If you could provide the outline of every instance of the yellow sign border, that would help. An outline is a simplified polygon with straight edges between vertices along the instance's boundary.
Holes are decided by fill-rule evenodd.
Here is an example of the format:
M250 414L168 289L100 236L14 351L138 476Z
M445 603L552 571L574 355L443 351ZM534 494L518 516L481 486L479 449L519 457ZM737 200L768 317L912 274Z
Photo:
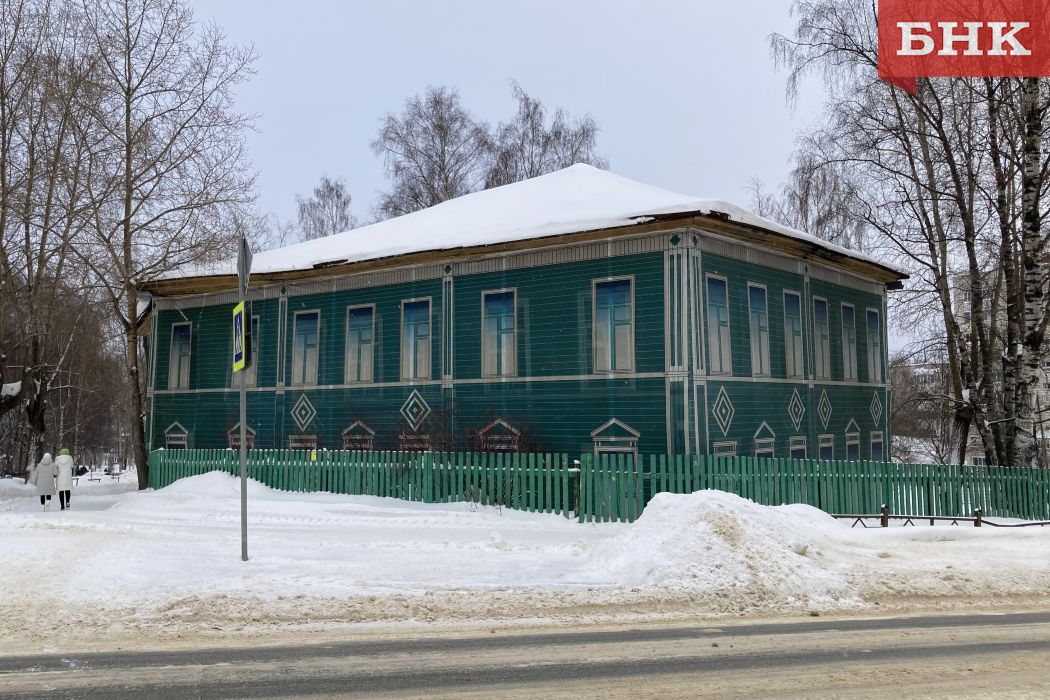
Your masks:
M233 307L233 328L236 333L236 320L238 315L242 317L240 343L242 350L240 359L238 361L235 350L232 359L232 368L235 373L245 369L245 362L247 353L245 351L247 339L246 334L246 326L244 321L245 313L245 302L242 301ZM236 348L236 342L233 347Z

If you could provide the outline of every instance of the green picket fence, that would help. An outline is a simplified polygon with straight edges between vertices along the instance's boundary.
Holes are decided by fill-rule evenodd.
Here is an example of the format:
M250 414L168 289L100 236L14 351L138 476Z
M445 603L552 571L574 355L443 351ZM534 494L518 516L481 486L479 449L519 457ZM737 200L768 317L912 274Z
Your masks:
M252 449L248 453L248 476L275 489L300 492L325 492L386 497L431 503L462 501L505 506L526 511L574 515L578 472L565 454L448 453L275 450ZM159 450L152 453L150 459L150 484L156 488L162 488L181 478L217 471L239 474L239 453L229 449L205 449L201 450Z
M820 461L698 455L652 455L636 459L630 455L581 456L579 521L583 522L634 521L653 494L661 492L686 493L704 489L714 489L733 493L765 505L805 503L835 514L877 514L885 503L892 514L919 516L970 516L979 507L984 516L1050 520L1050 470L996 467L918 465L861 461Z
M916 465L879 462L769 459L704 455L582 455L576 465L564 454L439 453L259 450L248 451L248 476L276 489L303 492L319 491L388 497L431 503L462 501L577 517L582 522L633 522L655 493L687 493L708 488L734 493L762 504L806 503L833 514L877 514L884 503L894 515L967 517L980 507L984 516L1050 520L1050 470L998 467ZM160 489L179 479L216 470L239 474L239 453L228 449L206 450L157 450L150 457L150 484Z

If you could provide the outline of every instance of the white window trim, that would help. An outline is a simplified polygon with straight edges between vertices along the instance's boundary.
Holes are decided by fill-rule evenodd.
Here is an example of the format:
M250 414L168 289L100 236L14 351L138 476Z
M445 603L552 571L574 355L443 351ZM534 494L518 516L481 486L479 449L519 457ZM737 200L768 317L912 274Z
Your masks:
M227 444L229 448L233 449L233 441L235 438L239 441L240 422L237 422L231 429L227 431ZM245 429L248 449L254 449L255 445L256 430L249 425Z
M752 376L763 377L768 377L772 375L769 337L770 333L770 306L768 289L766 285L761 283L756 283L748 281L747 286L748 321L749 341L749 346L751 357L751 370ZM752 333L752 313L750 292L752 288L761 289L765 295L766 307L766 340L764 350L766 369L764 372L755 372L754 363L754 353L755 339ZM727 301L728 299L728 285L727 287Z
M874 459L871 455L873 446L877 443L881 445L883 454L882 455L881 461L885 462L886 460L884 435L883 431L871 431L869 439L869 458Z
M755 456L761 458L775 458L775 438L758 438L754 440L755 446Z
M401 300L400 311L399 338L399 374L402 382L407 382L411 383L429 381L433 375L433 346L434 326L433 321L434 307L432 295ZM428 374L424 377L404 377L404 334L405 330L404 313L406 304L416 303L426 301L428 305Z
M819 296L812 296L812 337L813 349L811 362L814 380L832 380L831 354L832 342L832 335L830 319L830 303L827 298ZM828 338L827 349L827 354L824 356L826 361L826 373L820 375L817 371L817 367L818 347L823 349L823 344L819 342L817 335L817 316L815 308L818 301L823 302L826 309L826 318Z
M851 419L846 428L845 433L845 441L846 451L845 458L849 461L849 450L851 445L856 445L857 451L857 461L860 461L860 430L855 420Z
M479 355L481 360L481 364L479 376L484 378L495 379L518 376L518 352L519 348L518 321L518 305L517 288L488 289L481 292L481 298L480 321L481 319L480 338L481 345ZM487 295L505 294L507 293L513 294L514 330L513 344L514 348L514 371L510 373L498 374L485 374L485 302Z
M842 380L845 382L857 382L859 379L859 369L857 366L857 357L858 353L857 344L857 325L856 308L853 304L846 302L840 302L840 328L842 351ZM852 360L848 368L853 371L847 376L847 369L846 354L848 345L846 341L846 325L844 317L847 308L853 311L853 347Z
M189 389L191 384L190 375L192 368L192 362L193 354L192 350L193 334L193 323L190 321L175 322L171 325L169 341L168 389L171 390ZM172 352L174 344L174 335L176 329L184 326L189 328L189 365L185 379L185 386L173 384L172 365Z
M375 383L375 362L377 338L376 333L376 303L363 304L346 306L346 325L344 337L344 383L361 385ZM350 379L350 355L349 350L350 316L352 311L366 308L372 310L371 370L371 377L367 379Z
M826 459L820 456L824 447L831 447L831 455L830 460L835 460L835 440L833 434L820 434L818 437L818 445L817 460L823 460Z
M737 441L733 440L729 441L719 441L712 443L712 455L718 457L735 457L737 454ZM729 448L730 452L719 452L719 449Z
M591 309L592 343L592 373L598 375L613 375L634 373L637 365L636 352L637 348L636 339L636 310L635 295L636 287L634 275L627 275L592 279ZM630 285L631 325L631 367L623 369L598 370L597 354L598 355L596 306L597 286L601 283L611 282L628 281ZM610 357L611 366L613 357Z
M865 328L866 350L868 369L868 383L881 384L885 381L886 368L882 357L884 353L882 333L882 320L880 310L868 306L865 310ZM871 349L872 342L869 331L868 320L868 315L873 312L878 320L878 342L880 350L879 356L873 360ZM872 378L874 366L873 362L877 362L880 371L878 381Z
M321 311L318 307L314 309L305 309L294 311L293 318L291 341L291 358L290 367L292 375L291 379L290 386L296 387L317 386L319 377L321 364L322 334L323 321ZM317 363L315 369L315 374L312 381L297 382L294 375L295 371L295 347L297 320L300 315L307 315L310 314L317 314Z
M637 444L641 433L629 425L615 418L611 418L590 433L594 447L594 453L596 457L601 454L631 454L637 456L638 452ZM617 426L624 430L629 435L616 437L599 437L600 433L613 426Z
M181 439L182 445L182 449L188 449L189 437L189 431L177 421L167 427L164 432L165 444L165 449L176 449L169 446L173 443L178 443Z
M784 331L785 337L784 347L785 349L785 377L789 379L804 379L806 375L805 350L805 337L806 319L804 299L803 295L797 291L789 289L784 289L782 295ZM801 361L799 365L799 373L793 375L788 372L787 351L787 340L788 330L787 321L788 321L786 300L788 295L792 295L798 298L799 303L800 323L800 335L799 340L801 344L800 351L801 357Z
M716 273L706 273L704 281L704 314L705 326L704 330L708 337L707 347L709 372L711 376L733 376L732 345L732 319L730 299L730 291L727 277ZM710 312L711 308L708 282L712 279L719 280L725 284L727 321L726 329L729 337L729 348L728 367L722 367L718 372L714 371L711 355L710 336L708 332L710 328Z
M801 459L803 460L808 459L808 451L807 438L804 436L794 436L789 438L788 453L789 458L794 459ZM792 452L797 449L802 449L804 454L803 457L799 458L792 457Z

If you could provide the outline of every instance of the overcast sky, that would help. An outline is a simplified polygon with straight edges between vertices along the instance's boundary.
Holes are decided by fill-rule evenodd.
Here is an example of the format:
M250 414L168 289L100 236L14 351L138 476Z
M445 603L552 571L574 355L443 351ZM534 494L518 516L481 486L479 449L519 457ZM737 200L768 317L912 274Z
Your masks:
M241 109L261 115L248 145L259 176L259 207L286 220L295 216L295 193L308 194L323 173L345 179L353 197L355 216L365 220L386 184L381 164L369 149L383 114L401 109L406 98L431 84L456 86L469 110L493 124L514 114L509 81L514 79L549 108L563 107L574 115L590 112L602 126L599 142L615 173L680 192L748 204L747 183L756 176L772 187L784 177L796 130L814 117L822 102L815 88L792 110L784 100L784 73L774 71L766 40L771 31L790 31L789 0L697 0L629 2L610 0L475 0L344 2L313 0L190 0L200 20L215 20L237 43L252 44L259 55L256 77L240 91Z

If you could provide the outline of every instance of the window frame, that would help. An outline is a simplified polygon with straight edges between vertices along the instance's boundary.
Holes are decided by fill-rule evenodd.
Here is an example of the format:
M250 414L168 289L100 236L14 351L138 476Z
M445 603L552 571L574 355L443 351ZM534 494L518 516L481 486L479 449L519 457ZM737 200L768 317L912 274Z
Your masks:
M165 450L188 449L190 435L188 430L177 421L167 427L163 433L165 441Z
M313 309L303 309L294 311L293 318L291 341L292 341L290 370L292 375L289 386L300 387L317 386L320 373L320 352L322 344L322 314L319 308ZM305 376L303 382L297 382L295 377L296 363L296 344L298 319L301 315L317 314L317 358L312 381L307 381ZM305 373L305 355L303 359Z
M827 298L813 295L812 300L813 356L812 361L813 379L818 380L831 380L832 376L831 359L831 346L830 303ZM818 337L818 316L816 308L818 302L823 303L825 310L826 346L822 337ZM818 362L820 358L824 360L824 372L819 372Z
M823 461L833 461L835 458L835 440L833 434L820 434L818 437L818 460ZM831 456L826 458L822 456L825 447L831 448Z
M751 360L751 376L766 377L771 377L770 336L770 312L769 295L767 285L748 281L747 286L748 318L749 340ZM751 289L761 289L765 302L765 329L764 346L760 344L758 348L759 352L759 359L763 359L763 351L765 371L761 372L755 372L755 360L756 354L755 333L751 294ZM759 329L760 341L762 331Z
M757 458L766 458L770 459L775 458L775 438L757 438L754 440L755 456Z
M784 329L785 378L792 379L805 379L806 372L804 340L805 336L805 319L803 297L801 293L794 290L784 289L782 294ZM799 333L796 339L789 331L788 325L789 321L787 310L787 299L789 295L798 299L799 320ZM797 368L797 372L793 373L789 367L788 338L792 337L792 346L797 339L798 346L796 355L798 362L792 362Z
M872 461L885 462L885 448L884 431L871 431L869 438L869 459ZM873 448L876 443L879 444L883 455L877 460L875 458L873 454Z
M705 325L704 330L707 337L708 369L709 374L713 376L733 376L732 339L732 327L730 297L730 291L727 277L716 273L706 273L704 283L704 297ZM719 368L716 372L713 360L713 348L714 336L711 332L711 312L710 283L711 279L722 282L725 288L726 332L728 343L728 352L726 358L727 366L721 363Z
M861 461L860 456L860 432L846 432L845 437L846 453L845 457L847 461ZM857 458L855 459L850 459L850 447L855 445Z
M737 440L724 440L722 441L713 442L711 446L713 456L720 457L737 457Z
M168 390L185 390L190 389L192 368L192 361L193 323L189 320L172 323L170 331L169 350L168 380L167 385ZM173 352L175 340L175 330L186 326L189 330L189 336L186 342L188 350L186 354L187 360L186 372L184 377L179 373L179 379L184 379L185 383L173 383L173 360L176 359Z
M370 384L375 383L376 328L376 303L348 305L346 309L345 320L346 326L344 336L344 384ZM350 373L350 334L351 330L350 319L352 311L362 309L371 309L371 339L370 343L371 349L371 376L366 379L352 379Z
M636 338L636 302L635 293L636 287L634 274L600 278L593 278L591 282L592 319L592 374L603 375L629 374L635 372L637 365L636 351L637 347ZM598 331L597 308L597 288L599 284L617 282L628 281L630 289L630 308L631 314L630 327L631 331L630 348L630 368L611 368L615 359L614 346L609 346L609 361L610 369L598 370ZM610 329L610 338L615 339L615 324Z
M881 313L876 309L868 307L865 310L865 327L868 373L868 383L882 384L884 380L883 346ZM877 321L878 331L874 336L870 331L869 315L874 314ZM874 369L878 369L878 379L873 378ZM874 353L873 342L878 345L878 353Z
M840 312L842 355L842 382L859 382L857 351L856 308L852 303L840 302ZM853 315L852 334L852 344L848 342L845 314L847 308L851 310ZM848 375L846 369L851 370ZM848 353L851 347L853 352Z
M808 459L808 452L807 437L803 436L793 436L789 438L788 453L789 459L796 460L804 460ZM799 449L802 449L802 456L798 457L794 456L794 452Z
M481 325L480 332L481 350L480 355L481 359L480 376L484 378L497 379L518 376L518 305L517 288L504 288L498 289L482 290L481 295L481 306L480 313ZM513 322L512 342L513 348L513 358L514 366L511 372L497 373L486 373L486 345L485 341L486 327L486 299L489 295L508 294L512 294ZM497 364L501 353L497 347ZM502 334L497 330L497 337Z
M401 299L400 310L399 341L399 375L401 381L410 383L431 381L433 376L433 346L434 326L433 322L434 308L432 296ZM427 301L427 324L428 328L427 341L427 352L426 356L427 366L426 377L409 377L404 375L405 365L405 308L407 304L417 303ZM413 337L413 346L417 339ZM412 370L416 369L415 362Z

